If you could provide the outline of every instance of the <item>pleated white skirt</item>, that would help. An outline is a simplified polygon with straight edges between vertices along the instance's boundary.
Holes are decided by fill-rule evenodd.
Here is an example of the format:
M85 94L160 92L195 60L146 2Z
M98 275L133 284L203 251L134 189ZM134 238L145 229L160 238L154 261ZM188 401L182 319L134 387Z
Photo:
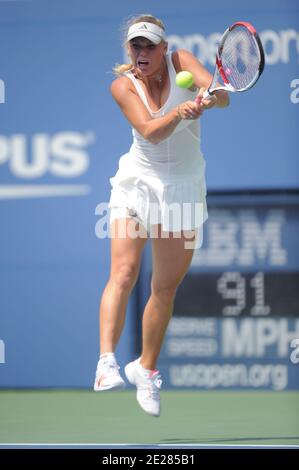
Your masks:
M132 217L141 223L149 233L151 225L161 224L162 230L171 232L175 232L183 230L194 230L202 226L208 217L206 201L206 188L204 179L195 177L188 180L169 183L165 184L158 179L154 179L147 177L142 178L133 176L122 179L117 177L111 178L112 189L109 203L110 215L110 224L116 219L124 217Z
M171 232L175 232L183 230L195 230L201 227L208 217L206 201L206 186L204 176L188 176L184 178L175 178L170 181L166 181L162 178L141 174L135 171L132 167L131 175L127 168L125 171L120 168L114 177L110 178L111 188L111 195L109 203L110 215L110 224L116 219L122 217L133 217L141 223L149 233L151 225L157 224L161 224L162 230Z

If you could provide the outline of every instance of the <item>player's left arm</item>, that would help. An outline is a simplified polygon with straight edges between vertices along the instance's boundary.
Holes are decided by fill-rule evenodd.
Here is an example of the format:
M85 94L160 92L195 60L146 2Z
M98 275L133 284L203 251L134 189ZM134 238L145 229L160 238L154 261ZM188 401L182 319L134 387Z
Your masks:
M184 70L191 72L194 78L194 84L198 87L199 91L199 95L201 98L204 92L210 85L212 81L213 77L192 53L188 51L183 49L179 49L173 53L173 61L177 72ZM202 100L202 104L205 109L209 109L215 106L222 108L229 105L229 96L227 92L223 90L219 90L214 93L214 98L210 99Z

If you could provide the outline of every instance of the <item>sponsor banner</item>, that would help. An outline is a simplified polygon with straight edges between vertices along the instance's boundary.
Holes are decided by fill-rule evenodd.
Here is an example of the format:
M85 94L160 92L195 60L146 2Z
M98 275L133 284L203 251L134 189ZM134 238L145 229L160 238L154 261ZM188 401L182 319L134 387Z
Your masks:
M191 267L178 289L174 307L174 314L169 326L158 366L163 373L165 386L177 388L222 389L245 388L278 390L299 389L299 349L299 297L298 293L299 271L299 262L297 245L299 226L298 194L246 194L239 193L234 195L225 194L209 197L209 218L205 224L202 248L195 251ZM151 274L151 259L148 253L144 261L140 291L143 305L148 296Z
M299 317L299 300L298 296L299 272L267 272L259 271L248 273L230 270L217 273L190 271L185 277L183 282L178 290L174 306L174 315L181 316L218 316L225 317L229 316L238 317L250 316L255 317L282 316L290 316Z
M256 201L255 195L248 194L244 203L244 194L235 194L234 198L223 195L221 205L218 198L210 197L208 201L210 209L208 222L204 225L203 244L201 249L194 252L191 269L195 271L204 271L236 270L243 271L299 271L299 252L297 248L297 244L299 229L299 196L290 196L282 192L280 197L267 195Z
M229 318L225 319L211 318L176 317L171 320L161 354L160 363L160 368L164 375L166 386L177 388L201 388L205 389L222 388L244 388L281 390L292 389L299 389L299 319L281 318L255 319L251 318L239 319Z

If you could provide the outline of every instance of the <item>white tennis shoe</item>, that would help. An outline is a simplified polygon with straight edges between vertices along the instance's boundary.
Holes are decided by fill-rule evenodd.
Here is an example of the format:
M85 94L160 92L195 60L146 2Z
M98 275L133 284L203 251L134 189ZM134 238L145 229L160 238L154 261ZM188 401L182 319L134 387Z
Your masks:
M160 397L160 391L162 384L161 375L160 377L159 371L148 371L141 366L140 358L126 365L125 372L127 378L129 382L137 387L137 400L142 409L147 413L158 418L160 415L161 410Z
M94 386L94 391L101 391L110 390L121 389L125 387L125 383L119 373L119 367L115 358L113 354L109 354L100 358L98 362Z

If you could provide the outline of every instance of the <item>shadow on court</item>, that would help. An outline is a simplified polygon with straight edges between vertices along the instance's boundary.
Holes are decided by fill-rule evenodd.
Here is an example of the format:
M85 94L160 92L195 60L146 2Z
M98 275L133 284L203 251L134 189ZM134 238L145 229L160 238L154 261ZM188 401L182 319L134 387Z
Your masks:
M200 438L196 439L192 438L188 438L180 439L182 438L164 439L160 440L160 444L177 444L204 443L225 443L229 442L232 443L236 443L240 442L241 443L253 441L253 442L260 441L271 441L276 442L274 441L280 440L278 441L285 440L290 441L294 440L299 442L299 436L276 436L274 437L248 437L238 438L234 437L224 438L220 438L206 439Z

